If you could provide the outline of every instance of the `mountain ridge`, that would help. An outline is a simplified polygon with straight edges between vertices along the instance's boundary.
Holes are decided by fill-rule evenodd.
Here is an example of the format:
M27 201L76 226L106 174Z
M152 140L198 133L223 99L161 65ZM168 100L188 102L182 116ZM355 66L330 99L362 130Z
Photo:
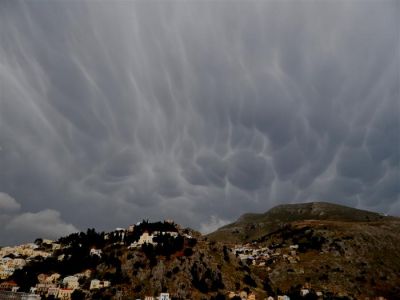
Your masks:
M387 220L393 220L400 219L392 216L386 216L380 213L359 209L333 203L320 201L322 202L313 202L289 204L282 204L274 207L263 213L246 213L242 215L235 221L229 224L223 226L206 236L213 240L219 240L223 238L226 241L235 241L239 242L251 241L251 238L256 239L258 234L266 234L279 228L280 225L296 221L313 220L326 220L346 222L369 222ZM248 230L250 233L246 233Z

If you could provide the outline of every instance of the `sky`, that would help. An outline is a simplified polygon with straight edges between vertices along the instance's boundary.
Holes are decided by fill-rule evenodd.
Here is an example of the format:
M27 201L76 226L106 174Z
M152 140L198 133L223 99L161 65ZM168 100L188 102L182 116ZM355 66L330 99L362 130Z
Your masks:
M400 42L400 6L398 1L122 1L6 1L0 1L0 245L32 241L38 237L56 238L88 227L106 231L127 226L143 219L156 220L170 219L203 232L210 232L248 212L264 212L278 204L324 201L400 216L400 102L399 98Z

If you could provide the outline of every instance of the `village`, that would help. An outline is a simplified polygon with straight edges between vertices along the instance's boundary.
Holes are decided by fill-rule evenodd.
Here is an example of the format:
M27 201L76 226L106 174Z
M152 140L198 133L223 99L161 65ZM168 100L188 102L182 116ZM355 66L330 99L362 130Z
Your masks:
M32 261L43 260L54 255L59 262L64 259L66 255L55 255L62 247L61 243L46 239L40 239L32 243L10 247L0 248L0 299L22 299L26 300L45 299L59 299L64 300L85 299L85 295L89 295L101 290L112 289L112 281L96 278L92 269L86 269L80 272L63 276L58 273L40 273L37 277L37 283L30 287L29 291L21 291L16 282L7 279L13 275L15 271L21 269ZM290 264L298 264L300 257L298 251L300 245L294 244L283 247L265 246L254 242L241 245L231 245L231 252L245 264L257 268L264 268L269 272L273 270L273 265L279 261L284 261ZM175 238L181 234L188 239L194 238L187 232L180 232L171 230L173 221L164 221L164 224L168 224L168 230L157 230L151 231L143 230L136 241L125 243L128 249L138 249L142 246L151 245L155 246L159 237L168 236ZM127 229L117 228L112 232L104 234L103 239L112 243L112 245L124 244L126 237L134 232L135 225L131 225ZM223 299L244 300L253 300L260 299L250 289L226 292ZM300 290L301 298L313 294L315 299L324 299L324 292L312 290L310 284L306 282ZM174 295L166 292L155 295L147 295L142 300L167 300L174 299ZM103 250L93 247L88 250L88 256L101 259L103 255ZM115 292L112 299L121 300L126 299L126 291L113 288ZM283 294L267 297L262 300L290 300L289 296ZM295 272L304 273L304 269L299 268ZM136 226L141 226L140 221ZM137 300L142 299L134 297Z
M92 270L88 269L85 271L64 277L57 273L49 274L39 274L37 277L38 283L30 288L29 293L19 292L20 287L13 281L5 281L0 284L0 299L20 299L29 300L40 299L49 297L53 299L69 300L73 299L74 292L78 290L83 290L81 284L83 280L90 279L89 291L97 290L111 287L111 282L106 280L92 279ZM31 243L10 247L6 247L0 248L0 280L4 280L11 276L17 270L22 268L32 260L44 259L52 255L54 251L61 248L60 244L48 239L40 240L41 248L35 243ZM139 241L132 243L128 248L137 248L144 244L156 244L153 240L155 236L168 234L175 237L178 235L177 232L163 232L157 231L150 234L146 231L140 237ZM110 235L119 235L121 243L123 242L125 234L133 230L134 225L130 225L128 229L117 228L112 232L104 236L105 241L110 239ZM160 295L155 297L146 295L145 300L170 300L169 293L160 293ZM102 250L94 248L89 251L90 256L98 256L100 259L102 255ZM61 255L56 258L61 261L65 255ZM122 298L117 293L116 299ZM44 247L46 251L40 250Z
M297 253L298 245L291 245L285 250L258 246L258 243L249 243L244 245L235 245L233 248L233 252L243 261L249 261L254 266L265 267L266 265L268 270L272 270L268 266L280 259L286 260L290 263L295 264L301 260Z
M75 299L73 295L77 291L92 292L98 290L112 287L111 282L106 280L100 280L92 277L92 270L88 269L78 273L62 277L59 273L45 274L38 274L37 279L38 283L30 288L29 292L19 292L19 287L14 281L3 281L0 285L0 299L23 299L27 300L42 299L53 299L70 300ZM32 260L44 259L53 255L54 251L59 250L61 246L60 244L51 240L40 240L40 246L36 243L30 243L13 247L5 247L0 249L0 279L5 280L13 274L17 270L22 268ZM251 259L254 265L263 266L272 257L276 258L277 254L267 248L262 248L258 249L250 245L236 246L232 251L236 254L243 260L247 260ZM156 231L152 232L144 231L138 240L129 244L128 249L134 249L146 244L150 244L155 245L157 236L169 235L173 237L177 237L179 232L169 231ZM124 241L126 234L133 231L135 226L131 225L127 229L117 228L112 232L105 235L103 239L108 240L115 236L119 237L116 243L120 243ZM229 291L226 296L229 299L256 300L256 295L250 291ZM170 300L172 296L168 293L161 293L156 296L150 295L144 297L144 300ZM102 254L102 249L91 248L89 254L101 258ZM90 280L89 291L84 290L82 284L86 280ZM117 291L114 299L123 299L123 292ZM289 300L289 297L283 295L276 298L278 300ZM187 238L193 238L188 233L182 234ZM56 258L60 260L64 259L64 255L61 255ZM269 296L268 300L275 299Z
M30 288L29 293L18 292L19 288L15 282L7 281L0 283L0 293L1 299L24 299L29 300L40 299L50 297L54 299L69 300L73 299L73 293L77 290L82 289L81 283L86 279L90 279L92 274L92 270L88 269L82 272L70 275L62 278L60 274L54 273L49 275L45 274L38 275L38 283L34 286ZM53 251L59 249L61 245L49 240L43 240L42 243L47 245L48 251L38 250L39 246L33 243L11 247L5 247L0 250L0 261L1 279L6 279L13 274L15 270L24 267L31 259L45 258L51 255ZM237 255L243 261L250 261L255 266L264 267L272 261L280 258L287 259L289 262L296 263L299 259L296 253L297 245L289 246L289 254L283 254L278 251L272 250L266 247L258 247L254 244L248 244L244 245L236 245L233 249L233 253ZM138 241L130 244L128 248L137 248L144 244L155 244L154 237L158 235L169 234L173 236L177 236L177 232L154 232L150 234L146 231L140 237ZM231 291L226 294L228 299L257 300L255 293L244 291L239 291L235 292ZM90 291L111 287L111 282L94 278L90 280L89 292ZM146 296L143 300L170 300L170 293L160 293L160 296ZM89 255L101 257L102 251L99 249L92 248ZM114 233L120 233L122 241L124 238L125 230L117 228ZM290 298L285 295L280 295L275 298L278 300L289 300ZM122 299L122 293L117 293L115 299ZM302 289L302 295L305 295L310 291L307 289ZM273 300L273 297L268 297L267 300ZM105 235L105 239L109 239L109 235ZM316 295L323 296L320 292ZM58 257L58 259L63 259L63 257ZM133 229L127 228L128 231ZM192 238L188 234L187 237Z

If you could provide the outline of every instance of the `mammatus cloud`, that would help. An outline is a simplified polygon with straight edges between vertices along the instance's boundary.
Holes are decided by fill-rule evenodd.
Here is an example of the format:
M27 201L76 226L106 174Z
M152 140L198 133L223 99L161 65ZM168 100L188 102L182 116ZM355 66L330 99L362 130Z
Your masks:
M262 212L276 204L322 200L400 215L400 184L399 21L399 10L396 1L371 1L366 3L342 1L311 3L300 1L283 3L264 1L224 3L207 1L151 3L145 2L31 2L7 1L0 5L0 190L18 200L21 219L45 219L43 224L56 223L67 229L93 227L104 230L127 225L143 218L157 219L170 218L187 226L208 231L209 224L234 220L244 212ZM0 208L17 211L14 201L1 195ZM0 242L9 239L4 231L0 235ZM17 232L15 240L27 238Z
M0 235L2 238L2 243L14 244L20 241L32 241L38 237L55 239L80 230L70 224L68 224L62 220L59 212L51 209L46 209L35 213L29 212L22 213L18 211L20 208L20 204L10 196L4 193L0 193Z

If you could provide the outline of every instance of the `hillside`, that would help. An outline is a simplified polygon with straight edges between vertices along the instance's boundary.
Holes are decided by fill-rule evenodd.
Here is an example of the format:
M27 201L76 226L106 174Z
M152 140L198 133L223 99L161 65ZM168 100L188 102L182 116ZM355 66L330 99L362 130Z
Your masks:
M223 227L207 237L212 240L225 240L229 244L242 244L252 241L247 252L254 253L254 249L266 248L274 250L272 255L266 260L265 267L257 262L257 255L252 265L252 271L261 279L269 282L270 289L274 291L278 289L286 291L294 286L307 284L317 290L330 291L336 294L348 295L358 299L369 297L384 296L389 299L397 299L400 294L400 218L386 217L379 214L338 205L326 203L308 203L304 204L283 205L276 207L263 214L247 214L243 216L236 222Z
M277 206L262 214L250 213L242 215L236 222L227 225L220 228L216 231L208 235L209 240L222 241L226 243L240 243L253 241L261 237L278 229L285 224L296 221L313 220L326 220L337 221L360 222L367 222L396 219L396 218L384 216L378 213L366 211L335 204L323 202L310 202L312 203L290 204Z
M145 297L154 297L167 292L171 299L225 299L227 292L240 290L251 291L261 300L266 294L258 277L253 278L249 267L233 254L231 250L220 243L207 241L199 233L188 228L184 229L178 225L167 221L151 223L144 221L127 229L120 228L108 233L98 233L93 229L63 237L56 242L38 239L34 244L28 244L1 250L5 253L4 258L7 265L15 260L24 261L22 268L18 268L9 278L0 281L0 299L9 295L2 294L2 290L10 291L13 286L19 287L18 292L34 291L44 299L52 299L53 291L60 293L75 292L71 299L145 299ZM29 253L29 258L24 254Z
M278 206L263 214L245 214L236 222L228 225L207 236L169 221L151 223L145 220L127 228L119 228L109 233L97 232L93 229L63 237L56 241L38 239L33 243L0 249L0 296L0 300L15 293L32 291L38 298L29 299L53 299L58 296L73 300L86 299L154 299L163 293L169 293L167 299L219 300L228 299L263 300L269 295L277 299L279 295L286 295L293 299L360 299L380 297L390 300L398 299L400 292L400 219L329 203L308 203Z

